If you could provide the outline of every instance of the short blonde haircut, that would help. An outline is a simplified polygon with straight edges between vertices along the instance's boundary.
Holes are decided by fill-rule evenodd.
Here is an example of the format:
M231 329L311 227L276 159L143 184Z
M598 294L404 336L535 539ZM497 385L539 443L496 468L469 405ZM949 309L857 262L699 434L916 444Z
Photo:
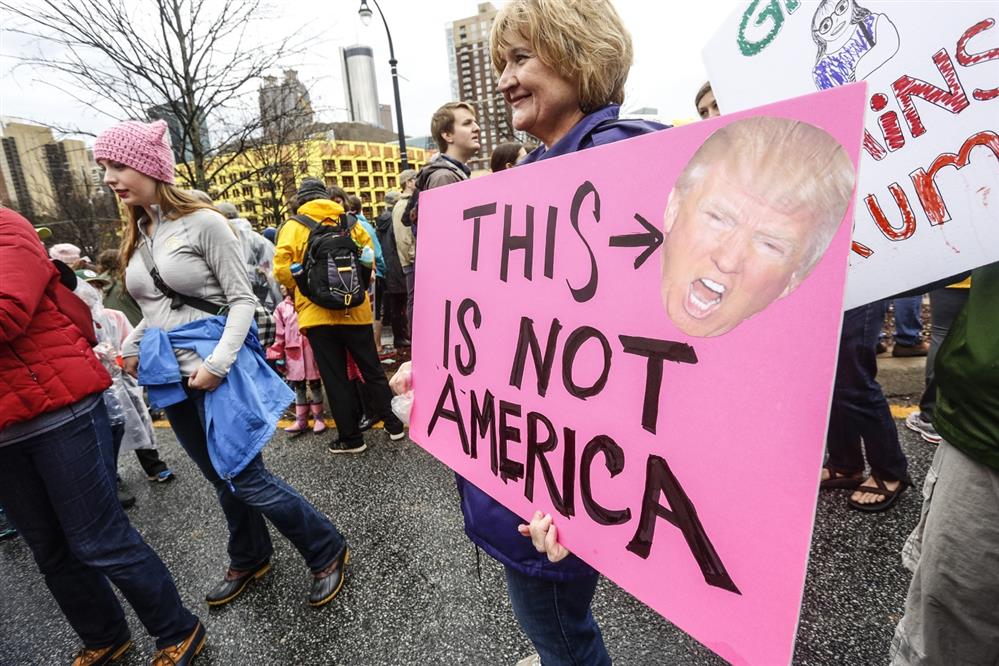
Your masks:
M807 216L814 220L810 248L796 274L797 281L804 279L821 258L838 229L852 197L855 179L855 169L843 146L825 130L804 122L784 118L761 116L737 120L715 131L697 150L677 179L674 190L682 197L699 184L712 169L723 167L746 183L750 183L754 193L779 211L796 214L804 210Z
M454 122L455 120L454 111L459 108L464 109L471 113L474 117L477 115L473 106L466 102L459 101L457 102L450 102L440 107L434 114L431 121L431 134L438 146L441 153L445 153L449 145L442 135L445 133L452 133L454 130Z
M509 49L509 36L519 34L528 42L541 61L566 80L576 84L582 112L588 113L610 103L623 104L624 88L633 60L631 37L610 0L512 0L499 10L492 27L490 45L493 66L499 76L506 67L505 53Z

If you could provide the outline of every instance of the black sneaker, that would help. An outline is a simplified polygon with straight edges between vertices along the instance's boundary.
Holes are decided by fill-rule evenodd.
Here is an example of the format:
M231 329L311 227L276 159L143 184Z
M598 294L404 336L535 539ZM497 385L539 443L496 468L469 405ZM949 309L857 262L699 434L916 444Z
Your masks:
M119 477L117 480L117 498L123 509L127 509L136 504L136 497L130 493L125 485Z
M393 430L391 426L386 425L385 428L386 432L389 434L390 440L394 441L398 441L406 437L405 429L404 425L400 422L395 428L398 430Z
M364 452L367 447L366 442L362 439L355 442L345 442L338 439L333 441L328 445L328 449L331 453L338 454L342 454L346 453L351 454L358 454Z

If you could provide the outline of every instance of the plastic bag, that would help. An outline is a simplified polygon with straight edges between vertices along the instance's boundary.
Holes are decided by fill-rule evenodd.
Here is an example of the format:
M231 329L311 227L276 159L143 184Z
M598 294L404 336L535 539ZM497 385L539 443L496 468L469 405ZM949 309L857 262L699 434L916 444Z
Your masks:
M402 421L404 425L409 426L410 422L410 415L413 399L412 390L405 394L394 396L391 403L393 413Z
M412 375L412 363L408 361L401 365L389 383L392 390L396 395L392 400L391 404L393 412L404 424L408 426L410 422L410 416L413 400Z

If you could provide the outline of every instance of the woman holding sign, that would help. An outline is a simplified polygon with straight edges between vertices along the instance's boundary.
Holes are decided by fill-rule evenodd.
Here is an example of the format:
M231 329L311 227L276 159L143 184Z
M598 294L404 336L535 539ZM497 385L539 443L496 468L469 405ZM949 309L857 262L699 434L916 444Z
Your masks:
M493 24L490 47L494 68L500 75L498 88L511 108L514 128L536 136L543 143L518 163L526 164L663 129L662 124L618 119L632 57L632 40L610 0L514 0L501 9ZM519 624L537 649L542 664L610 664L610 659L589 607L599 576L593 569L559 545L551 517L537 513L530 525L460 477L458 483L467 534L473 541L505 566L510 599Z

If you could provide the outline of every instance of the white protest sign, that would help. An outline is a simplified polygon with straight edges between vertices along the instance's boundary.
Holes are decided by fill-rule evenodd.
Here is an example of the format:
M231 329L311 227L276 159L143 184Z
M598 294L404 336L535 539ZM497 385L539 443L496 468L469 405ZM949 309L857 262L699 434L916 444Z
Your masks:
M999 2L926 1L910 2L835 0L751 0L729 17L704 51L704 60L720 110L727 113L855 81L868 82L868 107L845 306L850 309L999 259L999 122Z

